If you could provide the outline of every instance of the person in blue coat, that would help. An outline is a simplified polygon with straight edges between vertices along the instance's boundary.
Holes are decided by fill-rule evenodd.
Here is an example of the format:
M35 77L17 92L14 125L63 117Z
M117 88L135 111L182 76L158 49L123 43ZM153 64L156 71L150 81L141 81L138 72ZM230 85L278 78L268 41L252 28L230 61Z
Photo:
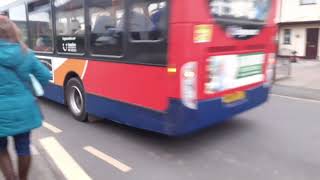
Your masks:
M30 144L30 135L32 130L41 126L42 124L43 117L36 99L33 94L32 88L29 75L33 74L42 85L46 85L51 77L51 74L47 68L35 57L34 53L23 44L21 40L20 31L14 23L4 16L0 16L0 168L7 180L12 180L17 179L7 148L8 141L7 137L12 136L15 143L15 147L18 157L18 175L20 180L26 180L27 178L31 161Z

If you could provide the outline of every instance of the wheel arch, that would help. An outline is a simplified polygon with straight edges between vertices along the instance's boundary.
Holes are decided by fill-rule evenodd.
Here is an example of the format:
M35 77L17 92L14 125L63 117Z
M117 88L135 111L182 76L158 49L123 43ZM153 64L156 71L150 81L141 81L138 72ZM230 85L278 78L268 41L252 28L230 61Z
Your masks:
M83 86L82 78L81 80L80 76L76 73L77 72L71 71L67 73L64 79L63 85L64 95L64 104L66 104L66 100L65 96L66 90L65 92L66 86L67 84L70 79L75 78L79 79Z

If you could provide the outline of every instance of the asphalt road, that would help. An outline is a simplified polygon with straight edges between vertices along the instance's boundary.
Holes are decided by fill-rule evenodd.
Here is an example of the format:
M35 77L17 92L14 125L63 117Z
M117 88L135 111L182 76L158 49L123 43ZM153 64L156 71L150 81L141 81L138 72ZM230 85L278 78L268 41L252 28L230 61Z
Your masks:
M260 107L235 117L230 121L189 136L180 138L171 138L106 121L95 121L87 123L82 123L75 121L63 106L47 101L41 101L44 114L50 127L40 129L33 135L39 140L48 137L53 137L76 164L90 179L100 180L216 180L315 180L320 178L320 140L320 102L297 99L292 99L273 95L268 103ZM61 168L65 171L72 171L55 164L65 165L70 167L74 165L68 165L67 160L59 159L59 151L54 151L54 158L45 153L53 168L60 173L62 180L66 172L61 172ZM87 146L94 150L89 152ZM52 129L51 125L59 129ZM78 180L83 178L72 178Z

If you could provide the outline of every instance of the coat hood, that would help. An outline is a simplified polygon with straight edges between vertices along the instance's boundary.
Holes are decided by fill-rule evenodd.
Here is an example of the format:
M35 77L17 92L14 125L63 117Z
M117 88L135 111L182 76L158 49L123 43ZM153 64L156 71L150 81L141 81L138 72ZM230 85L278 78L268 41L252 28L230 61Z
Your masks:
M0 40L0 66L6 66L4 67L14 68L22 63L23 59L23 51L21 48L20 44L16 43L8 42L9 41Z

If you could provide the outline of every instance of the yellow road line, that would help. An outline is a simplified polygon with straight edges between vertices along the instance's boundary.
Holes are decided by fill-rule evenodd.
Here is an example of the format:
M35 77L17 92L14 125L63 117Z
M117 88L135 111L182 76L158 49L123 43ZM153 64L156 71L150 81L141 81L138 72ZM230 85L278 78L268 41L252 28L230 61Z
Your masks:
M119 161L104 153L91 146L87 146L83 148L83 149L100 159L108 163L117 168L123 172L128 172L132 170L132 168Z
M46 137L48 138L39 139L41 144L52 159L61 172L62 172L66 179L71 180L92 180L92 178L87 175L87 174L78 164L72 157L54 137Z
M47 128L48 130L52 131L52 132L57 134L62 132L62 130L46 122L43 122L43 127Z

